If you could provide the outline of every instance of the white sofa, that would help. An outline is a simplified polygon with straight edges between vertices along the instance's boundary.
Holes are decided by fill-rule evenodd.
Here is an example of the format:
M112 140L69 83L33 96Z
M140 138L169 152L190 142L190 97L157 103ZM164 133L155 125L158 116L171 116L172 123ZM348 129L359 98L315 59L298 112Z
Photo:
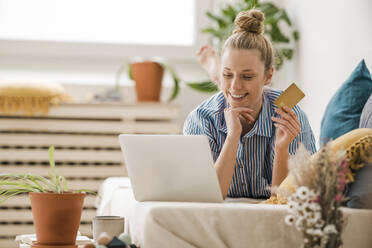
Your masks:
M229 248L236 247L252 247L256 248L265 247L285 248L300 247L302 236L294 227L287 226L284 222L287 210L285 205L266 205L252 199L228 199L223 203L191 203L169 202L135 202L128 178L106 178L100 189L101 198L97 203L98 215L117 215L126 217L126 229L130 234L134 243L142 248L171 247L187 248L204 247ZM343 208L343 212L347 219L347 224L343 234L344 248L372 248L372 210L367 210Z

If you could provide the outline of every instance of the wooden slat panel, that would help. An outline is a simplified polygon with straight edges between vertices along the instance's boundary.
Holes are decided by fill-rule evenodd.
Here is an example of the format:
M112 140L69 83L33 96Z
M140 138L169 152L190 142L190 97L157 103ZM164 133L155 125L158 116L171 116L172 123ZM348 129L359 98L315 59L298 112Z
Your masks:
M2 236L14 236L24 234L30 234L35 233L33 225L0 225L0 232ZM81 235L90 236L91 236L91 224L86 224L82 225L82 223L79 228Z
M179 133L179 129L176 123L151 121L143 122L129 122L107 121L86 121L64 120L49 120L25 119L21 121L16 119L9 119L5 118L0 120L0 130L13 131L21 130L26 131L65 132L95 133L111 133L115 134L124 133L166 133Z
M0 248L18 248L19 246L17 242L13 240L15 239L14 238L10 238L8 239L0 239Z
M77 161L86 162L103 162L103 161L115 163L121 163L123 160L123 156L120 150L109 151L111 150L56 150L54 155L56 161L68 161L79 162ZM0 160L5 161L48 161L48 150L44 149L36 149L32 150L22 149L17 150L15 149L0 149Z
M67 177L95 177L99 176L99 177L122 176L126 176L127 174L125 166L58 166L56 169L57 174ZM0 166L0 173L11 173L15 174L22 173L29 173L44 176L48 176L49 167L45 166Z
M179 107L174 105L169 105L154 103L118 104L108 104L100 103L98 104L62 104L56 107L51 107L49 113L45 116L39 114L35 115L38 116L56 118L102 118L111 119L115 118L144 119L153 119L164 120L175 119L178 115L179 111ZM18 114L12 114L8 116L18 116Z
M46 116L34 118L7 118L0 115L0 131L10 131L15 133L0 133L0 145L5 146L36 147L53 145L65 147L119 147L117 134L124 133L139 133L156 134L160 133L169 134L180 133L180 129L177 124L172 122L178 117L179 107L152 103L150 104L121 104L63 104L58 107L52 107L50 113ZM55 154L57 162L73 162L77 164L72 166L63 165L57 167L57 173L67 177L102 178L102 180L87 179L68 180L70 189L88 189L97 191L105 178L111 176L122 176L126 174L125 167L109 166L83 166L78 164L84 162L123 163L123 158L120 150L68 150L58 149ZM47 149L0 149L0 160L42 162L48 161ZM31 211L27 209L22 210L0 209L0 220L7 221L32 221ZM48 168L40 165L27 166L26 164L21 166L9 164L0 168L0 172L10 172L14 173L25 172L47 175ZM34 233L33 225L0 225L0 236L14 236L18 234ZM95 209L85 209L81 220L90 223L79 226L81 234L91 236L91 221L96 213ZM8 207L27 207L30 203L27 195L23 195L8 200L3 206ZM17 247L16 243L12 240L0 239L0 247ZM95 204L95 196L87 195L84 206L92 208ZM36 132L35 134L28 134L16 133L17 131ZM93 133L89 135L82 135L78 133ZM77 133L73 135L66 133ZM104 135L94 135L99 133Z
M82 225L80 225L79 230L81 234L81 235L90 237L91 239L92 235L92 228L91 223Z
M27 209L15 210L1 209L0 214L0 221L3 222L16 222L14 221L23 222L28 222L33 220L32 213L32 211Z
M55 146L78 147L120 147L119 141L117 135L107 135L103 136L97 135L79 135L57 134L30 134L14 133L10 134L6 133L0 133L0 145L14 146L18 145L27 146L48 146L53 143Z
M32 222L33 218L31 209L23 209L19 210L13 209L1 209L0 214L0 222L13 222L17 221L24 222ZM91 222L96 215L96 210L94 209L86 209L82 211L81 221L86 222Z
M105 180L68 180L68 185L69 189L74 190L79 190L83 189L88 190L98 191L98 190L100 186L103 182Z
M35 233L34 226L32 225L0 225L0 232L2 235L3 236L16 236L22 234L30 234Z

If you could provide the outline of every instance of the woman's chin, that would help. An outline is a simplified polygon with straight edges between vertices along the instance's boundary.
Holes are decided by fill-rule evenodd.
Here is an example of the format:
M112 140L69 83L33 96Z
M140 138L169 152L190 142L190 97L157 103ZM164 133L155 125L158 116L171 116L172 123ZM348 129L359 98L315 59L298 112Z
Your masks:
M228 101L230 105L230 106L235 107L245 107L249 106L249 102L248 104L245 98L247 97L240 98L242 99L237 99L230 96L229 95Z

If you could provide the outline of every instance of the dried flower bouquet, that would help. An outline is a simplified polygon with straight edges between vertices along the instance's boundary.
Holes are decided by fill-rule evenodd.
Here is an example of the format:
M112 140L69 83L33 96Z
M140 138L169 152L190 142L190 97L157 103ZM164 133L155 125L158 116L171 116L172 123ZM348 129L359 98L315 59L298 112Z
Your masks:
M332 248L340 247L342 244L341 236L345 221L343 214L340 208L342 202L345 198L343 193L348 180L349 169L344 151L334 154L327 143L320 150L313 158L304 147L300 147L297 153L289 162L289 169L295 180L296 192L289 196L287 205L289 214L286 216L285 221L288 225L294 225L303 235L303 243L302 247L307 248L321 247Z

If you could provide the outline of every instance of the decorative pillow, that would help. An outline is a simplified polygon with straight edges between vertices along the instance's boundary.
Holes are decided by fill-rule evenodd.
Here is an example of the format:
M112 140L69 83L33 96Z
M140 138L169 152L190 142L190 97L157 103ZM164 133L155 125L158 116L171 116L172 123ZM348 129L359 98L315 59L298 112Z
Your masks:
M346 206L353 208L365 208L372 209L372 144L372 134L359 140L352 145L347 151L347 156L349 159L350 167L353 174L351 179L355 181L349 186L349 190L347 195L349 199Z
M368 128L360 128L351 131L345 134L330 142L330 147L334 153L338 152L341 148L346 150L346 154L351 164L350 167L355 170L359 169L361 167L360 164L361 159L367 157L364 151L368 151L372 152L372 143L367 148L366 143L363 139L372 139L372 129ZM286 195L294 193L296 189L294 176L290 172L287 177L281 183L277 190L279 196L274 196L269 199L266 203L275 204L286 204ZM317 157L317 153L312 155L311 160ZM352 175L349 175L350 179L353 179ZM370 178L372 178L372 174Z
M330 142L330 146L333 152L337 152L341 149L349 150L357 141L367 136L368 136L372 135L372 129L370 128L360 128L350 131L345 134Z
M329 102L321 122L320 139L320 144L328 141L331 139L335 139L351 130L355 129L359 127L359 122L363 107L370 96L372 92L372 81L371 76L367 68L364 60L362 60L349 77L343 84L340 89L336 92Z
M17 114L22 113L28 115L32 115L38 112L44 114L48 113L50 104L55 105L61 102L69 102L71 99L62 86L58 84L54 83L30 83L0 82L0 113L7 114Z
M372 179L371 181L372 175L372 163L369 163L359 170L355 177L355 182L350 186L348 194L349 199L346 204L347 206L351 208L372 209Z
M350 146L346 151L346 155L349 160L349 167L350 167L352 171L356 171L363 167L366 163L372 162L372 134L364 137L360 139Z
M359 127L362 128L372 128L372 95L371 95L368 100L364 107L361 115Z

